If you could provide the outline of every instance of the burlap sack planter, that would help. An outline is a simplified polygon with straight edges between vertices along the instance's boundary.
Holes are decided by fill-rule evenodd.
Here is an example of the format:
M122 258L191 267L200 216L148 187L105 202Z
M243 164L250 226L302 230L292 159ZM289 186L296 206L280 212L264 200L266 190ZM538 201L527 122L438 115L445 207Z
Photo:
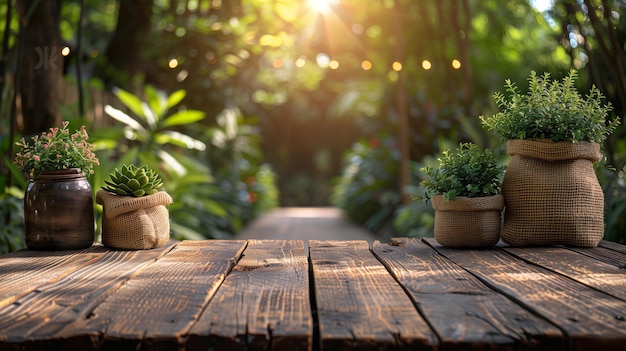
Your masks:
M102 226L102 243L108 247L118 249L148 249L160 247L169 241L170 233L169 212L165 206L172 203L170 195L163 191L150 195L141 197L121 196L103 190L99 190L96 195L97 203L103 205Z
M446 247L465 248L487 248L493 246L500 240L501 216L504 205L504 199L502 195L497 195L481 197L459 197L448 202L440 195L434 195L431 200L435 212L434 235L437 242Z
M502 234L502 241L514 246L547 245L566 245L584 247L596 247L604 234L604 194L595 173L593 163L601 159L600 148L598 144L587 142L578 143L526 140L508 140L507 145L507 152L512 156L504 177L502 189L506 204Z

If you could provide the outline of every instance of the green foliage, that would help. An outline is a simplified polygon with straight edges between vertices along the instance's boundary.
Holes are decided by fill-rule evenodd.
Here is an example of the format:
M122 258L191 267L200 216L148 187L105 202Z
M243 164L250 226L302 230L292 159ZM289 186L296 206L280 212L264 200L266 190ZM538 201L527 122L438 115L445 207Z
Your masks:
M453 151L447 150L442 152L438 158L439 166L435 167L426 166L420 170L426 175L421 184L425 187L427 198L440 193L446 200L451 200L459 196L475 197L495 195L500 192L504 166L499 165L493 153L489 150L481 151L476 144L469 143L461 143L457 149Z
M400 154L395 139L386 135L378 138L363 139L356 143L344 156L344 167L342 175L337 179L330 199L331 204L344 210L347 216L356 222L360 223L373 232L381 232L391 228L395 209L400 204L402 196L398 190L398 180L397 174Z
M607 114L612 108L610 102L605 105L602 104L603 94L593 85L587 97L582 97L575 86L578 71L570 70L569 74L562 81L551 80L549 72L540 77L532 70L529 79L529 91L524 95L510 80L506 81L506 91L510 94L506 96L499 92L494 93L494 99L501 110L490 118L480 117L484 124L489 130L493 130L506 139L550 139L556 142L561 141L577 142L582 141L601 143L613 132L619 123L617 118L607 122Z
M145 165L140 168L132 164L128 165L123 165L120 171L116 168L114 172L110 174L110 180L105 180L106 186L103 186L102 189L122 196L127 196L138 197L150 195L159 191L163 184L161 177L152 169Z
M395 217L393 221L394 235L399 236L415 237L420 238L433 236L434 218L434 209L424 201L411 201L407 203L400 205L395 212ZM407 193L418 197L419 189L415 186L409 186L409 189L406 189Z
M68 128L69 122L63 121L61 128L55 127L46 132L33 136L28 142L24 137L15 144L22 149L16 154L15 163L25 174L35 178L43 172L74 168L79 168L87 174L92 174L94 165L99 165L99 160L92 151L93 145L88 142L88 136L85 125L71 134Z
M198 128L198 124L205 116L197 111L182 109L176 112L169 113L185 96L185 92L180 90L168 95L148 87L145 91L146 101L123 90L116 90L116 95L130 113L109 106L105 109L113 118L124 124L123 135L117 127L100 131L96 144L108 149L109 156L114 158L118 165L129 164L143 164L160 172L165 181L163 187L175 201L169 207L172 236L177 239L230 238L250 220L259 214L277 205L277 193L272 170L266 166L259 166L262 155L258 141L258 132L253 120L244 119L236 109L226 109L217 118L217 126L209 128ZM198 133L203 130L204 134L197 138L190 135L194 132ZM199 138L210 141L210 149ZM122 143L115 143L116 139L126 140ZM101 175L97 174L93 178L99 181Z
M23 192L15 188L5 188L4 193L0 195L0 223L3 223L0 227L0 255L12 251L24 248L25 244L23 239L24 229L24 221L23 198Z
M605 231L604 240L626 243L626 165L621 170L615 171L600 168L602 174L598 176L600 177L605 199Z
M157 156L172 172L184 172L177 158L167 151L167 146L192 150L204 150L207 146L202 142L179 131L177 127L190 125L205 118L204 113L200 111L183 109L170 113L172 109L182 101L187 93L182 89L168 95L147 85L144 92L147 100L143 101L138 97L124 90L118 88L113 91L120 101L133 115L127 113L110 105L105 106L105 112L114 119L124 124L124 136L132 147L136 148L141 152L150 153Z

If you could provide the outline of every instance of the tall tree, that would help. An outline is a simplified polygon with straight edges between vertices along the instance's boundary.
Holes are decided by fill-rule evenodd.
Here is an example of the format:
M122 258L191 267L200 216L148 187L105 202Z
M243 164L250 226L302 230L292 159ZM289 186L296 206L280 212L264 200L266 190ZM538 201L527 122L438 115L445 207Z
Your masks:
M153 0L118 0L118 12L116 28L107 46L103 61L99 64L97 76L98 74L108 86L118 85L125 85L129 83L127 79L131 79L138 74L143 72L143 68L141 68L141 54L149 39L151 27Z
M60 118L57 108L63 73L63 61L59 23L61 0L40 1L36 0L17 0L17 8L20 22L19 55L20 70L18 80L23 120L23 134L28 135L37 133L45 130L51 126L59 124Z

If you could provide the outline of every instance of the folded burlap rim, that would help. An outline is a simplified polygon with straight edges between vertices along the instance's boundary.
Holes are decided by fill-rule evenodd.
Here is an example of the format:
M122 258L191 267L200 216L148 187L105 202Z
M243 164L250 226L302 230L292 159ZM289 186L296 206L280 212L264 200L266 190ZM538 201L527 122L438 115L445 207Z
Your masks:
M557 142L547 139L528 140L522 139L512 139L507 141L507 153L512 156L517 155L536 158L548 161L555 161L577 159L587 159L593 162L597 162L601 160L602 156L600 152L600 144L583 141L575 143L569 142Z
M100 189L96 195L96 203L103 205L106 203L106 211L104 211L104 215L108 218L115 218L123 214L135 211L139 209L161 205L169 205L174 201L167 192L162 191L149 195L140 197L122 196Z
M457 197L453 200L447 201L440 194L432 196L431 200L433 209L437 211L502 211L505 205L504 197L500 194L490 196L478 197L467 197L463 196Z

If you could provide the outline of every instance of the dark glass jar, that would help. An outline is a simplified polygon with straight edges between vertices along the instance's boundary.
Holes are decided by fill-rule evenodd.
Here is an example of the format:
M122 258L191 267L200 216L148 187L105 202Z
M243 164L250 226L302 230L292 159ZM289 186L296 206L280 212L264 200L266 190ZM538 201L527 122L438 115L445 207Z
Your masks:
M45 172L30 181L25 192L24 203L25 231L25 243L29 249L38 250L72 250L88 248L94 243L94 210L92 189L83 172L78 168L50 172Z

